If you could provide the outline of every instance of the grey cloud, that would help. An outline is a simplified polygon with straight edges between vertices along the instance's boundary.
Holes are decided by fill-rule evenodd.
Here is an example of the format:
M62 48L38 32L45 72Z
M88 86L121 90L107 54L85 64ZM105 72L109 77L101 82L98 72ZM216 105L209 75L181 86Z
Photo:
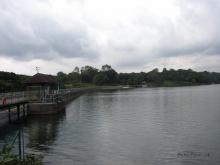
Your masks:
M218 41L213 42L215 43L205 43L207 42L200 43L200 42L192 44L184 45L175 45L175 43L172 44L174 45L165 46L161 46L157 49L155 49L154 54L160 57L171 57L178 56L187 55L191 56L195 54L198 54L206 56L209 55L209 56L216 55L220 55L220 46L219 48L220 42Z
M90 38L87 33L86 29L80 24L75 27L67 29L63 28L57 21L52 18L46 15L40 14L32 14L22 13L22 11L18 12L20 9L10 1L12 3L4 3L4 0L0 5L0 56L4 56L11 57L17 59L26 60L35 58L44 59L49 59L55 56L70 57L93 58L97 56L98 52L95 46L95 41ZM11 7L7 7L10 5Z
M67 30L66 30L59 26L56 22L52 22L48 20L40 20L38 24L34 23L36 24L33 28L37 36L43 40L44 41L46 41L47 47L48 47L53 50L62 55L68 57L94 57L99 54L98 53L95 46L95 41L89 38L89 37L85 29L81 26Z
M206 56L220 55L220 35L219 30L220 24L220 20L217 15L220 15L220 2L217 0L206 1L204 0L183 0L179 5L181 13L181 18L176 22L167 27L165 34L166 35L162 34L162 36L159 43L160 43L155 51L158 56L174 56L189 55L198 54ZM184 29L184 32L177 28ZM167 28L171 26L173 28Z
M162 21L158 23L157 22L145 21L151 24L146 24L142 24L143 21L139 22L135 19L135 24L141 24L141 26L146 26L146 28L151 27L158 35L154 39L156 38L157 42L150 48L144 48L144 44L140 50L140 42L145 42L147 46L151 41L152 38L148 38L148 34L140 40L136 42L125 44L118 44L113 41L109 43L109 47L123 57L116 59L117 66L128 66L133 67L138 66L142 66L157 59L166 57L191 56L197 55L208 56L220 56L220 35L219 30L220 24L220 20L217 15L220 15L220 1L216 0L207 1L205 0L184 0L177 3L178 7L180 11L180 15L178 19L174 21L168 19ZM143 37L146 34L143 31ZM152 23L154 25L152 28ZM131 30L131 35L133 32Z
M156 16L151 17L150 12L139 12L144 15L135 15L135 20L124 20L125 24L122 29L120 26L110 26L105 20L99 24L102 19L96 19L91 16L79 17L81 21L75 21L69 26L63 26L62 23L57 21L56 17L52 16L46 11L38 11L32 6L39 3L49 3L46 1L40 0L21 1L29 3L23 7L17 1L11 0L2 0L0 4L0 56L5 56L17 59L25 60L38 59L49 60L55 57L72 58L81 58L92 59L102 57L104 63L110 62L118 67L139 67L160 59L168 57L189 56L193 56L197 54L204 56L220 56L220 34L219 30L220 24L220 20L218 17L220 14L220 0L187 0L175 1L180 12L179 17L175 20L168 18L164 19ZM121 23L111 18L112 23L117 25ZM94 32L93 37L90 35ZM32 11L33 7L36 11ZM107 31L105 28L107 25Z

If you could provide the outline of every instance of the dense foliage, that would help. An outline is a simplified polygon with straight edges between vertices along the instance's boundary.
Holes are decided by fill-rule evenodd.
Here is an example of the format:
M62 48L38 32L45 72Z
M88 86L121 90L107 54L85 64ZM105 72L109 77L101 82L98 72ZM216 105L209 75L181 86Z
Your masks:
M205 72L197 72L190 69L186 70L182 69L175 70L173 69L167 70L165 67L160 73L157 68L147 73L143 72L137 73L118 73L109 65L103 65L100 70L91 66L82 67L81 72L77 66L71 73L67 74L62 72L58 72L57 79L64 84L73 84L71 85L82 83L88 83L98 85L124 85L139 86L143 85L150 86L180 86L189 85L210 84L216 84L220 83L220 73L203 71Z
M85 66L80 69L79 67L75 67L72 72L67 74L59 71L55 77L58 80L60 88L69 87L85 87L97 85L98 86L109 85L107 86L114 85L120 85L141 86L143 85L148 86L184 86L189 85L212 84L216 84L220 83L220 73L203 71L205 72L197 72L190 69L186 70L182 69L175 70L173 69L169 69L164 68L161 72L156 68L149 72L145 73L146 72L134 73L118 73L109 65L103 65L100 70L91 66ZM21 75L17 75L14 73L4 72L0 72L0 92L17 91L24 89L24 81L29 78L29 76Z
M15 91L19 91L24 90L24 81L28 79L30 77L28 76L22 75L18 75L14 73L10 72L6 72L0 71L0 93L3 92Z

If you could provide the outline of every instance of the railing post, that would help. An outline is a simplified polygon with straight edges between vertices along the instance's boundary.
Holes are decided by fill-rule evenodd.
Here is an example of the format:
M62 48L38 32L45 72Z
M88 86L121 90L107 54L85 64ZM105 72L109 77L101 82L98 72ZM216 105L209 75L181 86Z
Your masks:
M18 103L17 108L17 120L19 120L20 116L20 105Z
M25 104L23 104L23 118L25 118Z
M19 129L18 138L18 142L19 144L18 143L19 153L19 158L21 161L21 131Z
M10 124L11 122L11 108L9 106L8 113L8 118Z
M22 146L23 150L22 155L24 160L24 153L25 155L24 150L24 132L22 127Z

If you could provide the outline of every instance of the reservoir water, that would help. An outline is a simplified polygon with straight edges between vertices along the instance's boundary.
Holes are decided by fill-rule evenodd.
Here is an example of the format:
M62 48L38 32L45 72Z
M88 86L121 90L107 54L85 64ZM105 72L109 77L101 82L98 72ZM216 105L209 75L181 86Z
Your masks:
M143 88L123 90L95 92L82 95L72 102L67 105L65 112L58 115L46 116L30 117L24 125L25 151L44 155L44 160L45 164L54 165L205 165L209 164L216 165L220 165L220 85L211 85L207 86L182 87L164 88ZM9 125L0 129L0 142L3 143L8 137L13 135L18 128L14 125Z

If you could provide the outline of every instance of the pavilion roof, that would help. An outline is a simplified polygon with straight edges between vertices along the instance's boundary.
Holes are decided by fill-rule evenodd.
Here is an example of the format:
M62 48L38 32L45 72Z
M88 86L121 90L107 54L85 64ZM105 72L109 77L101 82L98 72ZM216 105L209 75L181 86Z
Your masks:
M57 82L51 75L41 74L43 73L38 73L36 74L30 78L30 79L25 82L25 84L30 85L39 85L37 84L42 85L47 85L45 84L49 85L53 85L58 83Z

